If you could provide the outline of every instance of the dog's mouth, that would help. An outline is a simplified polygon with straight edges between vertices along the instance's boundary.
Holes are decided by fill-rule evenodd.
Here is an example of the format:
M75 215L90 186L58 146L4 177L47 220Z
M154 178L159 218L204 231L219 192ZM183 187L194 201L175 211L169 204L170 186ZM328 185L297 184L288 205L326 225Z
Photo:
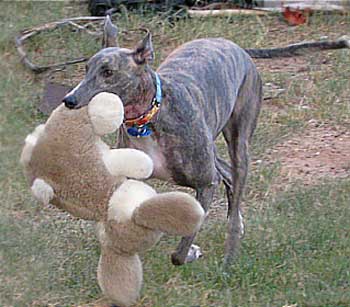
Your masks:
M128 120L135 119L146 113L149 109L149 105L142 105L134 104L130 104L125 106L124 105L124 109L125 119Z

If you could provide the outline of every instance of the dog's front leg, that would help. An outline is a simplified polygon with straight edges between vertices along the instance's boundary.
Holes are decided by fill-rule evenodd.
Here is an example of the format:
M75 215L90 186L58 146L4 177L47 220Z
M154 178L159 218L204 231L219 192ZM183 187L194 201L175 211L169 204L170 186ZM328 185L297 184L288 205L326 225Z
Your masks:
M183 237L180 242L176 250L172 255L171 260L174 265L180 265L194 261L203 255L202 254L198 246L192 244L195 238L196 234L189 236ZM210 185L211 186L196 189L196 198L200 203L205 212L207 212L211 203L212 203L213 198L217 185L218 184L214 183Z

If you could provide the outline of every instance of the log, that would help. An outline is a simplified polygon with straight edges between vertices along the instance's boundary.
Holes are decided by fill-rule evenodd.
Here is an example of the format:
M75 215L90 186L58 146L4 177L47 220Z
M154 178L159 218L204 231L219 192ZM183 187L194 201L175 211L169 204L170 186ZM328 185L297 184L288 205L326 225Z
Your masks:
M260 16L267 15L269 12L261 10L241 9L227 9L219 10L216 9L212 10L188 10L188 12L189 16L194 17L200 17L217 16L238 15L258 15Z

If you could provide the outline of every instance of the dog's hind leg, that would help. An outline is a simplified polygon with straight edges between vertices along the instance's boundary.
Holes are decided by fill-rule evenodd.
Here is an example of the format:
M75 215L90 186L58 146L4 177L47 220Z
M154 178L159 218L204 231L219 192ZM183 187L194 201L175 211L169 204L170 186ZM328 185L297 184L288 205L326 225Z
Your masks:
M227 144L229 153L232 163L232 189L225 183L228 201L228 230L225 245L225 265L230 264L238 251L240 243L240 238L243 233L243 225L240 204L245 184L248 171L249 156L248 149L250 139L254 131L260 109L262 99L261 80L257 73L253 73L246 80L244 85L241 88L237 99L236 104L230 119L227 123L223 130L224 137Z
M182 238L176 250L172 255L171 260L174 265L181 265L185 263L191 262L199 258L201 254L198 246L192 245L196 235L195 233L194 235ZM196 189L196 198L200 203L205 212L207 212L212 201L217 185L218 184L212 184L212 185L204 188L200 188Z
M221 177L222 181L227 188L232 189L232 166L217 154L217 151L215 154L215 166L218 172Z
M240 203L246 180L248 168L248 147L247 140L242 136L236 136L230 131L224 132L229 147L230 155L233 165L233 184L232 188L225 184L228 202L228 226L227 235L225 243L225 264L229 264L237 253L239 248L240 235L242 234L240 214Z

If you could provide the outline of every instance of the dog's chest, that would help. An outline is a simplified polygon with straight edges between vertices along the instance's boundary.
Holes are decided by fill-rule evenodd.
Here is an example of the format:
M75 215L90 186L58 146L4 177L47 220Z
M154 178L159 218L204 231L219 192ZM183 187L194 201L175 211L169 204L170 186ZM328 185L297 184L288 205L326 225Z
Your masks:
M158 142L151 137L143 137L139 138L133 137L126 137L124 140L123 145L128 148L132 148L140 150L148 154L151 158L154 164L154 168L153 172L152 177L155 178L168 181L171 180L170 170L167 168L167 164L165 156L162 151L161 146Z

